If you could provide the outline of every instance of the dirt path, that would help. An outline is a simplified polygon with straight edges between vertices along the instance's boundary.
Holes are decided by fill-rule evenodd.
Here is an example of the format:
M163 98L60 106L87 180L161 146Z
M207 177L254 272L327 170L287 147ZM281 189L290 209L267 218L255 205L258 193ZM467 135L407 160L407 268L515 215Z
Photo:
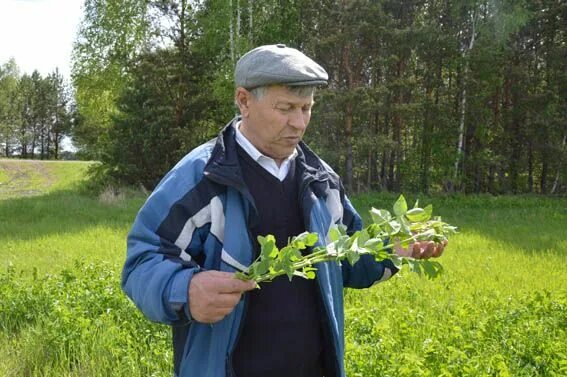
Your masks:
M50 172L48 162L29 160L0 159L0 199L15 197L38 195L44 192L54 184L55 180L53 176Z

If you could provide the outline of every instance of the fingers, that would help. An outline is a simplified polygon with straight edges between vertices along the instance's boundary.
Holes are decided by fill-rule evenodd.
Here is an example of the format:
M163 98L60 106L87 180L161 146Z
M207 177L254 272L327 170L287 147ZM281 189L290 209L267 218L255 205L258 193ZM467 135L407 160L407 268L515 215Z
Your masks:
M412 249L412 257L416 259L427 259L433 257L437 257L441 256L449 241L445 240L439 244L432 241L423 241L414 243Z
M189 310L193 318L199 322L206 323L214 323L220 321L233 310L240 300L243 293L255 288L256 284L252 281L243 281L235 278L233 273L217 271L203 271L194 275L189 286Z
M419 242L417 242L412 245L412 250L411 256L414 258L419 259L421 256L421 243Z
M245 281L235 278L233 274L229 273L230 275L220 282L219 289L219 293L241 293L255 289L256 285L255 281Z
M256 283L252 281L246 281L235 278L234 273L232 273L212 270L199 273L199 275L206 274L208 275L209 283L210 285L214 285L216 292L221 293L241 293L247 291L252 290L256 287Z
M441 256L444 250L448 243L447 239L446 241L445 239L441 244L437 244L437 246L433 254L432 253L432 257L437 257Z

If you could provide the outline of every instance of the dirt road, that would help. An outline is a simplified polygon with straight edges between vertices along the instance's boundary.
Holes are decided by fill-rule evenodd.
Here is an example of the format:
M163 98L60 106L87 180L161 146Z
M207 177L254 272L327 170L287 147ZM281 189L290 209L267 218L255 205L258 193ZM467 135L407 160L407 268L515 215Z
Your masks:
M0 159L0 199L16 197L38 195L48 190L50 186L54 184L54 179L49 167L49 162L44 161L5 159Z

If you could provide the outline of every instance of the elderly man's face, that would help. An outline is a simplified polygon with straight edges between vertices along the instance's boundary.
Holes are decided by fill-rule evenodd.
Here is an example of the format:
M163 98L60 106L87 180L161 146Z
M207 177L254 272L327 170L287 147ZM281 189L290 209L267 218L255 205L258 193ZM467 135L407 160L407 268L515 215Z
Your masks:
M256 98L249 92L242 88L238 88L237 97L243 119L242 120L241 130L254 146L264 154L275 159L278 164L293 153L294 149L301 140L310 120L313 103L313 96L303 97L295 95L283 86L271 86L262 98Z

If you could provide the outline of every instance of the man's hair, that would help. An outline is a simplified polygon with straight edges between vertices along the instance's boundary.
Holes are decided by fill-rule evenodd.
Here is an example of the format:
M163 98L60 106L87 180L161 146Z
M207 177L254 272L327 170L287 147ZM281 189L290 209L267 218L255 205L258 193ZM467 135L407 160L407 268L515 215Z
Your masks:
M294 86L282 85L293 94L300 97L307 97L315 95L316 86ZM250 90L250 92L257 100L265 96L270 86L261 86Z

